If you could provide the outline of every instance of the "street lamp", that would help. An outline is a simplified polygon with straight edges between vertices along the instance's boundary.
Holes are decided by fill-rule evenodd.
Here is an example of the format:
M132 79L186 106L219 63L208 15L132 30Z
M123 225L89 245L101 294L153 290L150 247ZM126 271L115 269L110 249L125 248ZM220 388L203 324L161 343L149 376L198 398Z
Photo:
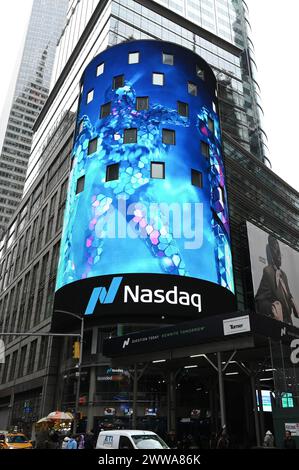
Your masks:
M77 363L78 371L78 378L76 391L75 406L75 413L73 429L75 433L77 429L77 415L79 406L80 388L81 370L83 354L83 348L84 326L84 315L79 315L72 312L61 310L55 310L55 312L69 315L74 317L81 321L80 338L80 347L78 365Z

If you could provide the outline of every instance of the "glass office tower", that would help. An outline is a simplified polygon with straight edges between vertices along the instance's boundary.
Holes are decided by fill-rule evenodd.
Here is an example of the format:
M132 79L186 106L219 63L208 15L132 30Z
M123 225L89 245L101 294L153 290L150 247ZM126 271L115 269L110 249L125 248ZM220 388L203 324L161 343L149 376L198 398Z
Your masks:
M65 22L68 0L34 0L22 56L17 78L11 107L9 115L0 156L0 239L8 222L20 201L22 195L32 140L32 127L48 96L57 42Z
M76 112L79 89L79 79L85 67L94 56L108 47L129 39L160 39L176 43L192 50L205 59L214 70L218 83L218 97L220 101L220 115L222 127L246 149L263 162L268 162L259 117L261 108L259 103L258 86L254 78L255 65L253 57L253 46L247 33L249 27L246 2L239 0L200 0L196 2L190 0L162 1L144 0L84 0L78 3L70 2L73 7L69 9L66 27L60 40L54 68L52 93L36 125L36 133L25 186L25 192L35 179L43 162L41 154L46 136L53 131L62 120L67 111Z

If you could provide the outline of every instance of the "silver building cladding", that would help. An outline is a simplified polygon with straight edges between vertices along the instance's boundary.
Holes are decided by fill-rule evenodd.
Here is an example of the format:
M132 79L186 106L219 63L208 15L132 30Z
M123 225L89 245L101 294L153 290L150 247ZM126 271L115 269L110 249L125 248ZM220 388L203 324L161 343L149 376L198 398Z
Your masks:
M56 55L50 95L34 125L34 136L27 172L23 197L11 219L0 245L0 328L4 331L46 332L50 330L58 256L73 140L79 90L79 81L86 66L100 52L127 39L160 39L177 43L196 52L212 66L218 81L218 92L227 178L234 261L234 270L238 308L242 310L252 306L252 295L248 281L249 276L244 225L246 220L272 231L283 241L299 249L299 194L269 170L264 136L260 120L260 107L252 44L248 34L247 4L240 0L69 0L66 25L60 37ZM72 357L72 341L42 337L13 337L6 337L6 360L0 367L0 428L19 423L30 432L32 423L59 406L74 408L75 361ZM110 362L101 354L101 345L108 332L95 327L86 333L83 362L82 389L87 399L81 408L88 421L88 429L92 428L94 417L104 411L99 399L98 387L104 385L96 379L105 375ZM105 406L113 406L113 401L107 391Z

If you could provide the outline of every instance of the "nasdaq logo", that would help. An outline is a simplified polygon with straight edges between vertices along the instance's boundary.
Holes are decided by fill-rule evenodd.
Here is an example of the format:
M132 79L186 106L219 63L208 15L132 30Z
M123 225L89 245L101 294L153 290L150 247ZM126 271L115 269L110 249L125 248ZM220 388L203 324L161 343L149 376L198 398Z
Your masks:
M122 348L124 349L125 348L128 346L129 346L130 340L130 338L129 338L125 340L124 340Z
M182 305L182 306L195 308L200 313L202 310L202 305L201 294L197 293L191 293L179 290L178 286L173 286L173 288L168 290L159 289L140 288L139 284L133 287L124 284L121 292L119 295L119 299L125 304L132 303L141 304L162 304L167 303L171 305ZM118 293L123 277L113 277L112 281L108 290L104 287L95 287L92 292L85 311L85 315L92 315L94 312L98 302L103 305L113 303ZM244 325L238 325L236 327L241 327Z
M108 290L104 287L97 287L93 289L92 293L85 311L85 315L90 315L94 313L94 310L98 301L102 304L109 304L113 303L117 294L119 288L122 281L123 277L113 277L112 281Z

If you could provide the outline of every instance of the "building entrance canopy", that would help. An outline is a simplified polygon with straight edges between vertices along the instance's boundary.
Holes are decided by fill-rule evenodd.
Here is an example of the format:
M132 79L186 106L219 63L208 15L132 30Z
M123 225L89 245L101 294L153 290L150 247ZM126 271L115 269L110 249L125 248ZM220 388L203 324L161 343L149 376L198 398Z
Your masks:
M285 324L261 315L238 312L205 318L200 320L157 329L150 329L122 336L105 339L103 352L105 356L117 359L118 363L133 363L137 361L144 362L162 359L177 359L197 354L263 347L267 343L269 338L275 341L281 341L288 344L295 338L299 338L299 330L293 326Z

